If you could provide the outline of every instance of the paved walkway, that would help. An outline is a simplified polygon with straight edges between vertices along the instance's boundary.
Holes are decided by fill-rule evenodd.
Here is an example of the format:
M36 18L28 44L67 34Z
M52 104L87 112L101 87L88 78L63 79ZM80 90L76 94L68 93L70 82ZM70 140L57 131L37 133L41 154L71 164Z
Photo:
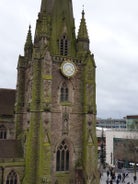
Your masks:
M138 171L137 174L137 181L134 183L133 177L134 175L134 173L129 173L127 177L125 178L125 182L124 183L120 182L119 184L128 184L130 181L130 184L134 184L138 184ZM100 184L106 184L107 177L107 173L106 175L105 171L101 177ZM116 181L113 181L113 184L116 184ZM116 177L117 175L119 173L116 173Z

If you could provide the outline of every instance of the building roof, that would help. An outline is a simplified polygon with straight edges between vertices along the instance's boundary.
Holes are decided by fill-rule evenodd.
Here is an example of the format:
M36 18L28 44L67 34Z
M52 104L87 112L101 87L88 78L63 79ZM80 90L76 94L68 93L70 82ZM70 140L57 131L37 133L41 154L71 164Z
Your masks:
M14 89L0 89L0 115L13 115L14 113L14 108L15 100L16 90Z
M0 158L4 159L5 158L22 158L23 154L22 148L20 142L17 140L0 140Z
M138 119L138 115L129 115L125 117L127 118L125 119Z

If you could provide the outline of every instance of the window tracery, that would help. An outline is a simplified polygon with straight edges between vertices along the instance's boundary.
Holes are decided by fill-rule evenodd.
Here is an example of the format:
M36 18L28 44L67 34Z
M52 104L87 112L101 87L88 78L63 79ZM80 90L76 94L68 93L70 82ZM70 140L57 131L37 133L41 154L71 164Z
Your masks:
M68 87L66 84L67 83L63 83L61 87L60 96L60 100L61 102L68 101L69 92Z
M56 170L59 171L68 171L69 169L69 151L68 146L64 140L62 142L57 149L56 156Z
M66 112L63 113L62 122L63 120L62 129L62 133L64 134L68 134L69 128L69 114Z
M17 176L16 172L12 170L8 175L6 180L6 184L18 184L17 181Z
M7 137L7 130L5 126L3 125L1 125L0 128L0 139L6 139Z

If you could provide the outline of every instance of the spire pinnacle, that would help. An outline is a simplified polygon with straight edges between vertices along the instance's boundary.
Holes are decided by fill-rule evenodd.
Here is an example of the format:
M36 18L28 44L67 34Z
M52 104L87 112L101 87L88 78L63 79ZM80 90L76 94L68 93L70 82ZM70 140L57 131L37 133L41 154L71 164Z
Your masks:
M78 55L82 55L88 52L89 52L89 39L87 29L85 18L84 6L83 5L82 16L79 29L78 33L77 44Z
M84 6L83 4L82 16L80 25L78 35L78 39L85 39L89 40L88 35L86 23L85 18Z
M84 3L82 6L83 12L84 10Z
M32 47L32 38L31 29L31 25L29 25L29 28L26 40L25 47L26 48L30 47L31 45Z
M27 36L26 41L24 48L25 56L29 54L31 56L33 48L32 37L31 29L31 25L29 25L29 28Z

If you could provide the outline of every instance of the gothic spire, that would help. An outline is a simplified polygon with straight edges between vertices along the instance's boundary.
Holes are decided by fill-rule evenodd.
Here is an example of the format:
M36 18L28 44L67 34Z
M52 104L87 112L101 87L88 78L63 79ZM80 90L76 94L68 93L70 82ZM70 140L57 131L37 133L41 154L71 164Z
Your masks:
M50 49L52 54L60 54L59 48L60 42L61 39L65 36L68 43L67 50L68 48L68 55L74 55L75 57L76 52L76 48L75 43L76 45L75 28L74 22L73 11L72 0L41 0L40 14L39 12L38 17L38 18L36 26L35 35L34 44L38 43L41 39L43 37L47 37L45 38L49 41L50 39L49 48Z
M90 40L89 39L87 29L85 18L84 16L85 14L84 9L82 12L82 16L80 25L78 35L78 39Z
M79 56L81 56L89 52L89 39L87 29L85 18L84 14L85 15L84 9L82 12L82 16L79 28L77 40L77 51Z
M34 42L37 40L41 39L43 36L48 36L48 22L47 11L46 6L47 0L42 0L40 12L38 15L38 17L36 25L35 36L35 40Z
M46 12L47 2L47 0L43 0L41 1L41 5L40 12L43 13L41 12Z
M26 40L25 47L26 48L30 47L31 45L32 47L32 37L31 30L31 26L29 24L29 28Z
M51 23L49 22L50 20L53 8L53 7L55 0L41 0L40 14L39 12L38 17L36 28L36 37L43 36L49 35L48 34L48 30L50 30L49 24Z
M46 13L51 14L53 6L55 0L42 0L41 2L41 6L40 10L41 14L43 12L48 12Z
M29 24L29 28L27 36L26 41L24 48L24 52L25 56L29 57L33 56L32 55L33 46L32 39L31 27Z
M70 43L69 46L68 51L69 55L74 55L75 51L75 47L74 43L76 39L75 36L75 27L74 22L73 11L72 0L60 0L60 3L59 0L54 0L52 13L51 15L52 19L51 26L52 29L51 34L51 40L52 50L53 54L60 54L58 53L59 51L58 44L54 42L56 41L54 40L60 41L61 37L65 35L63 35L66 31L66 36L69 43Z

